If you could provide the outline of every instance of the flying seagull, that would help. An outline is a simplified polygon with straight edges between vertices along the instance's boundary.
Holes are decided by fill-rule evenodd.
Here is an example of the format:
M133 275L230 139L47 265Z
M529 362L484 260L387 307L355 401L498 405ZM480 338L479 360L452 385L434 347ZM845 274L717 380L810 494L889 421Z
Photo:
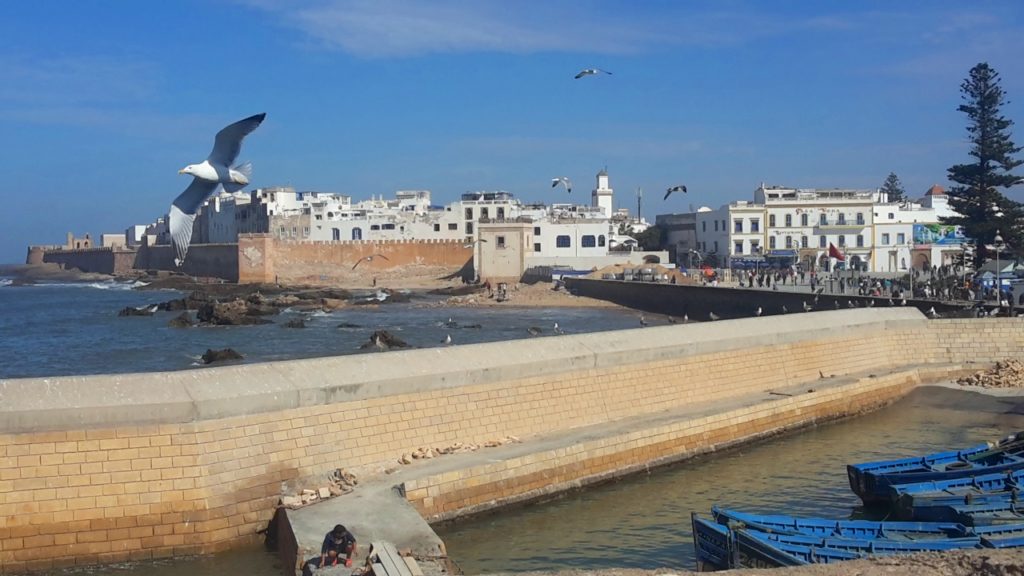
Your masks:
M470 248L476 245L477 243L482 242L489 242L485 239L480 238L480 239L473 240L473 241L463 245L463 248Z
M667 189L665 196L664 195L663 200L667 200L670 195L675 192L679 192L686 193L687 189L685 185L677 185Z
M353 271L362 261L371 262L376 258L380 258L386 261L390 261L387 257L378 253L366 256L365 256L356 261L352 268Z
M574 79L579 79L590 75L605 74L612 75L612 73L610 72L595 68L590 68L582 70L574 76Z
M556 187L560 184L563 185L567 192L571 194L572 190L572 184L568 177L559 177L553 178L551 186L552 188Z
M222 129L216 134L214 147L206 159L202 163L186 165L179 173L193 175L193 181L172 203L169 214L169 228L172 242L175 249L175 265L179 267L184 263L191 238L194 220L199 209L207 199L213 195L219 186L223 186L224 190L230 193L238 191L250 182L251 174L251 164L247 163L231 167L239 154L242 140L259 126L267 114L261 113L234 123Z

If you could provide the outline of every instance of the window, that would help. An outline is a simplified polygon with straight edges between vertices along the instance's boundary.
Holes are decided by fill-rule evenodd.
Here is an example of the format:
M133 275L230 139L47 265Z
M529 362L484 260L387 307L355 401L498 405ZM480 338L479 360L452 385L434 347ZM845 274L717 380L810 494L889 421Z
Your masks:
M740 255L743 254L743 243L742 241L738 241L734 243L734 254Z
M856 224L861 225L865 224L864 216L863 213L857 213L856 216Z
M792 238L793 237L787 236L785 238L785 247L786 249L790 249L793 247Z
M759 242L756 240L752 240L751 243L751 248L750 252L753 254L757 254L760 253L760 249Z
M456 231L457 229L457 223L449 223L447 227L449 231Z
M314 219L320 221L323 220L323 215L319 214L316 214Z
M743 226L742 219L734 219L734 232L737 233L742 233L743 231Z
M465 231L467 235L472 235L473 233L473 229L474 227L472 222L467 222L465 226Z
M440 230L440 224L436 223L433 226L433 231L435 232L439 232Z
M498 207L497 210L497 216L496 216L498 220L504 219L505 215L504 211L504 207Z
M894 213L888 213L888 219L892 220L893 218L894 220Z
M770 215L769 216L769 220L768 224L769 228L774 228L776 225L776 218L774 214Z
M482 209L481 207L481 218L486 219L489 217L489 210L487 207L483 207Z
M759 219L751 219L750 222L750 228L752 233L756 233L759 232Z
M769 249L773 251L776 247L776 239L774 236L770 236L772 237L769 237Z
M801 239L801 247L804 248L808 248L809 244L809 238L806 236L802 236Z
M864 236L862 235L858 235L856 241L856 246L859 247L864 247Z
M507 248L506 247L506 245L505 236L496 236L495 240L496 246L496 248L501 249Z
M838 238L838 244L841 248L846 246L845 235L839 235Z
M705 232L707 231L706 222L707 221L703 221L702 224L702 231Z
M534 236L540 236L541 234L541 228L539 227L534 227L533 232Z
M897 244L899 245L903 245L906 243L905 238L905 234L903 233L898 233L897 236Z
M533 248L534 252L541 252L541 244L539 243L534 243Z
M371 231L376 230L380 230L380 225L376 224L372 224L370 228Z
M581 239L581 246L585 248L591 248L596 247L596 239L594 235L584 235Z
M310 229L308 226L304 226L303 231L303 235L304 237L308 237L310 233Z
M819 248L826 248L827 246L827 240L826 236L823 235L819 237Z
M284 226L282 226L279 228L279 232L278 236L282 238L286 237L286 230Z
M881 244L884 245L888 245L890 242L890 235L887 233L883 233L881 236Z
M716 219L714 222L714 230L717 231L718 231L718 222Z
M840 213L838 216L838 224L840 225L844 225L846 224L846 220L845 215L844 213Z
M382 229L387 230L394 230L396 226L392 223L387 223L382 226Z
M362 240L362 230L360 227L356 227L351 230L351 239L354 240Z
M340 232L341 232L339 228L332 228L332 241L340 241Z
M785 226L787 227L791 227L792 225L792 215L790 214L786 214L784 218Z
M717 239L715 242L714 240L714 252L717 253L718 253L719 248Z
M825 213L821 213L819 217L819 225L823 226L827 224L827 216Z
M606 245L606 237L603 235L599 235L598 238L598 246L601 247L605 247Z
M473 209L471 208L465 208L465 219L468 220L472 220L473 218Z
M291 229L291 237L296 237L298 236L298 232L297 227L293 226Z
M801 222L801 226L805 226L804 227L808 226L808 215L804 212L801 216L800 220Z
M556 238L556 247L561 248L567 248L571 247L571 240L570 236L566 235L557 235Z

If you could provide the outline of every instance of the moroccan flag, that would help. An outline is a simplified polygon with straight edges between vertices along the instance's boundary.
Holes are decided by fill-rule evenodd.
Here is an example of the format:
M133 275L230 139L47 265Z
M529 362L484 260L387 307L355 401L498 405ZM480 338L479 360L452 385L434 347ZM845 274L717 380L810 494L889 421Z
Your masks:
M835 258L839 261L845 261L845 256L831 243L829 243L829 257Z

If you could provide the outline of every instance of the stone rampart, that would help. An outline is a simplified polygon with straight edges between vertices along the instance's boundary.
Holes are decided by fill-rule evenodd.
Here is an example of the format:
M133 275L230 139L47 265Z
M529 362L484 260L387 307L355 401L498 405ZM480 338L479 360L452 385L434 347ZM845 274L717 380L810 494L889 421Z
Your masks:
M926 320L918 311L908 308L827 312L461 346L158 373L0 380L0 571L7 572L215 551L257 538L274 513L283 481L321 475L336 468L363 471L378 469L416 447L485 441L509 435L525 437L659 413L695 404L730 400L819 380L821 371L834 375L892 372L909 365L939 365L960 359L982 361L1018 354L1024 335L1024 321L1012 318L977 321ZM487 497L479 489L466 493L491 471L412 483L409 497L426 516L446 517ZM686 448L685 436L702 433L699 427L648 439L624 437L621 446L603 446L607 450L637 447L630 458L662 458ZM823 411L843 409L850 394L871 394L870 389L836 389L822 399ZM577 474L600 472L601 457L580 455L589 465L560 469L560 483ZM888 387L878 395L883 399L914 383L910 380L863 384ZM779 408L779 422L802 409L803 397ZM718 441L741 434L733 414ZM426 502L431 493L452 495L447 501Z
M397 240L328 242L281 240L265 233L239 236L239 281L243 283L268 283L277 282L293 284L341 283L346 284L357 283L379 271L400 270L414 275L417 267L443 270L453 275L471 264L474 250L460 241L440 240Z

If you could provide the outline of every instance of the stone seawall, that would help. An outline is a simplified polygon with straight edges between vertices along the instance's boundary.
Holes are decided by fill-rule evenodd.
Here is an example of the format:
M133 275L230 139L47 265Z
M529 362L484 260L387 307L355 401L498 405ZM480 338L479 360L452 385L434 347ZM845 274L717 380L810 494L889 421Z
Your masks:
M418 350L146 374L0 380L0 573L208 552L256 539L277 506L281 483L342 468L368 473L392 462L413 448L485 441L510 435L526 438L756 395L819 380L820 375L893 374L890 378L782 401L771 412L717 415L730 425L698 442L717 416L644 438L624 437L582 450L579 466L562 468L555 484L602 473L601 469L674 457L703 446L725 443L786 424L814 403L814 418L840 414L875 385L880 402L920 381L914 367L971 361L984 362L1018 355L1024 340L1024 321L1017 319L927 320L915 310L908 308L839 311ZM426 517L446 518L500 495L511 483L495 475L494 490L477 488L493 469L413 482L405 487L410 499ZM758 429L733 426L738 421L761 422ZM543 474L530 476L532 483L545 482ZM610 461L612 452L629 456ZM426 501L443 493L455 496Z

